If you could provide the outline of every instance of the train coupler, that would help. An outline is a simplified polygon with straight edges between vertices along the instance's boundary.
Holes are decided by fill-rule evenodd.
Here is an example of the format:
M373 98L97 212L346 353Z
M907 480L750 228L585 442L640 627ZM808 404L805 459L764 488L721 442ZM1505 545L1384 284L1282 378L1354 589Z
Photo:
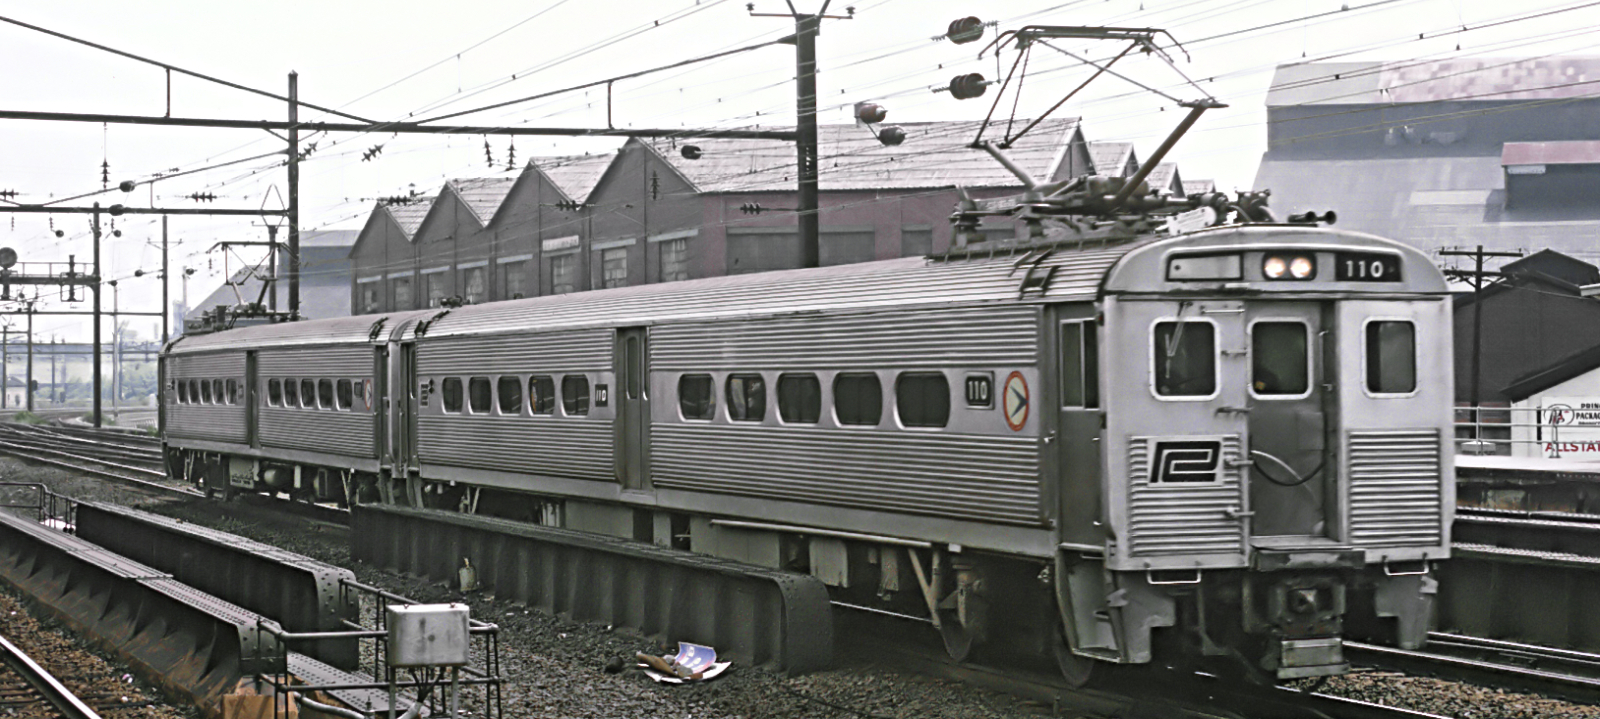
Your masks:
M1277 675L1278 679L1291 679L1346 674L1350 667L1343 654L1342 637L1281 639Z

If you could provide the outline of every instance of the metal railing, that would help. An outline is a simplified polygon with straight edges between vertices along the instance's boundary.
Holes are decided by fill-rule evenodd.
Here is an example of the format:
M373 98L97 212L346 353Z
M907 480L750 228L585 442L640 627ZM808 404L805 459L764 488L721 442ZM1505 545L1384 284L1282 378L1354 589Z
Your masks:
M1574 407L1562 404L1539 407L1514 407L1502 405L1460 405L1455 408L1455 437L1458 453L1477 455L1510 455L1558 458L1580 455L1600 459L1600 407Z
M387 608L392 605L418 605L415 600L352 580L341 580L341 601L354 601L359 608L356 620L343 620L348 631L290 632L266 624L260 627L291 648L295 643L333 639L353 639L360 643L361 672L374 679L366 683L308 684L289 674L287 665L276 675L260 677L273 686L274 696L287 698L291 691L303 698L318 692L361 691L387 691L387 707L351 707L363 717L394 719L401 716L401 704L422 705L433 716L503 718L502 676L498 647L499 626L478 620L469 620L469 635L472 640L468 665L451 668L398 668L387 664L389 634ZM287 710L286 699L274 702L275 715L282 716ZM418 715L414 711L404 713L410 718Z

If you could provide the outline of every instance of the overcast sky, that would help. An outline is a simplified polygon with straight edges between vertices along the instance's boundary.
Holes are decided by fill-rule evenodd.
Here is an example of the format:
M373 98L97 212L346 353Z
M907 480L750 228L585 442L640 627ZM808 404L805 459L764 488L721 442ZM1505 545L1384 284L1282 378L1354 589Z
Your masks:
M300 99L374 120L418 119L510 100L777 38L793 31L792 20L750 16L741 0L549 0L412 4L370 1L249 3L173 0L140 3L91 1L13 4L0 15L254 88L283 94L290 70L300 73ZM955 18L973 14L1011 30L1026 24L1165 27L1188 52L1172 51L1180 69L1230 108L1209 112L1171 156L1187 179L1213 178L1222 190L1249 188L1265 144L1263 99L1278 64L1312 61L1597 54L1600 4L1571 1L1379 0L1374 2L1309 0L966 0L834 0L830 15L855 7L855 19L825 21L819 43L821 123L849 122L852 103L872 99L888 107L890 121L981 120L995 94L962 102L932 91L960 72L998 73L994 53L978 59L981 45L932 41ZM110 184L240 160L283 149L282 142L261 131L0 120L0 190L16 190L16 202L39 203L101 189L102 162L110 165ZM415 190L432 194L451 177L511 176L508 138L485 137L347 134L307 138L318 146L301 173L302 228L359 228L376 198ZM618 127L723 127L794 124L794 49L781 45L615 84L611 113ZM0 106L4 109L159 116L168 112L167 74L155 67L10 24L0 24ZM74 201L203 208L187 195L212 192L215 207L279 207L287 180L278 158L265 157L142 187L130 197L117 193ZM1081 117L1090 140L1133 140L1147 157L1181 116L1173 102L1116 78L1102 77L1058 113ZM217 240L265 240L261 219L182 217L171 220L173 264L197 268L188 290L196 303L246 258L207 251ZM133 271L159 269L159 219L131 215L117 222L124 236L105 242L106 278L122 278L122 309L157 311L160 287L152 276L132 280ZM88 217L56 215L57 239L47 215L0 215L0 246L14 247L26 263L90 256ZM602 87L469 115L458 123L599 128L607 121ZM170 82L172 116L283 120L285 103L175 74ZM1091 72L1064 54L1040 47L1033 54L1016 112L1024 118L1042 112ZM1201 95L1155 57L1131 57L1117 69L1182 101ZM619 141L521 137L515 140L516 167L535 156L605 152ZM39 332L86 338L86 321L42 317ZM1121 47L1110 43L1062 42L1061 49L1100 60ZM788 12L783 0L757 0L756 12ZM801 11L817 11L822 0L794 0ZM341 119L305 109L301 119ZM381 144L381 154L366 162L362 155ZM135 321L146 335L154 320ZM1010 115L1010 93L999 115Z

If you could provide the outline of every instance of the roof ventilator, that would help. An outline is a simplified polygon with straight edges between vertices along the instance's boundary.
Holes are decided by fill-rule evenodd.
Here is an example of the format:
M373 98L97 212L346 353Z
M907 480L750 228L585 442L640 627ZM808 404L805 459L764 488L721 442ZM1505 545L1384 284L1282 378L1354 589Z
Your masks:
M414 336L419 338L425 336L431 325L449 314L453 310L449 309L445 309L429 318L418 323L416 330L414 332Z
M1058 265L1040 266L1044 261L1054 254L1055 249L1042 249L1029 252L1016 262L1009 276L1015 275L1017 270L1025 268L1018 289L1018 300L1025 298L1030 290L1036 290L1038 295L1042 296L1048 292L1048 287L1059 269Z

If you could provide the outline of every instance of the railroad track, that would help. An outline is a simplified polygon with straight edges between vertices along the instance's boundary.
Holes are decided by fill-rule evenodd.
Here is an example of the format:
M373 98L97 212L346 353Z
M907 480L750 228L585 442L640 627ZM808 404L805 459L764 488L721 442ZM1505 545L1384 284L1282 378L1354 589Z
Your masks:
M49 704L55 711L55 715L71 719L100 719L100 715L75 695L57 679L6 638L0 635L0 660L9 671L0 674L0 707L5 707L12 715L29 713L28 706L39 704Z
M1432 632L1423 650L1405 650L1392 647L1346 642L1346 654L1350 660L1382 668L1471 682L1585 703L1600 703L1600 655L1522 643L1437 632Z
M81 429L63 430L52 427L16 424L0 424L0 454L7 455L108 479L166 496L197 497L203 495L194 489L172 484L163 468L159 444L151 448L146 438L131 439L118 433L111 435L100 433L87 437Z
M929 637L925 624L915 631L909 628L923 623L915 618L871 612L851 612L855 607L835 604L836 635L843 638L835 656L884 665L915 674L956 681L1052 706L1057 715L1091 717L1161 716L1176 719L1216 719L1220 717L1268 717L1286 719L1449 719L1439 715L1284 687L1262 686L1200 674L1188 674L1150 667L1101 666L1102 673L1084 688L1075 688L1061 678L1049 660L1047 670L1021 665L1014 658L997 666L953 661Z

